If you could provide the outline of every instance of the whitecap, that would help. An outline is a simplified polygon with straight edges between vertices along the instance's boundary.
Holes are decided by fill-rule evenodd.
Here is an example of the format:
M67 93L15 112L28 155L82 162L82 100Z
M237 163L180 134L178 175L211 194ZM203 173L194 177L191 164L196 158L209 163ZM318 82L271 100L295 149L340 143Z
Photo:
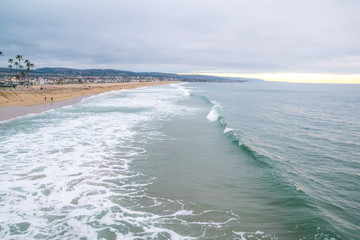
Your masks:
M230 132L234 130L234 129L226 127L223 132L225 134Z

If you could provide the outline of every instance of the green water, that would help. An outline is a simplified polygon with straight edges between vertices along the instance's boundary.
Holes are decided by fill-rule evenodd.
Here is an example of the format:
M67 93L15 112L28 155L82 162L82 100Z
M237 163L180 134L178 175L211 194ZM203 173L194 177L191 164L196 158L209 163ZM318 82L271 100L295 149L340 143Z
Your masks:
M360 206L359 197L360 141L360 90L359 86L252 83L236 84L220 83L193 83L170 85L109 93L87 99L76 105L0 123L1 142L0 169L0 238L6 239L235 239L356 239L359 234Z

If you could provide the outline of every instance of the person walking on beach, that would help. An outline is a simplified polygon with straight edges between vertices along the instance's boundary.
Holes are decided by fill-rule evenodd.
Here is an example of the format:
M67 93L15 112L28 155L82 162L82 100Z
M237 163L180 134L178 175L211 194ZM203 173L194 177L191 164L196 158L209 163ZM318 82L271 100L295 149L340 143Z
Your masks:
M51 97L51 101L53 102L53 97Z
M46 95L44 99L45 99L45 102L47 100Z

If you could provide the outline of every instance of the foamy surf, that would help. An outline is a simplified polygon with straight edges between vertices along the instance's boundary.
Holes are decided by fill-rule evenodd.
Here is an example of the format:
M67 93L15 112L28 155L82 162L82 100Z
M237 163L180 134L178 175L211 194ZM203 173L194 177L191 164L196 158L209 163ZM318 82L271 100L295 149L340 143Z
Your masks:
M224 134L234 131L234 129L227 127L226 127L223 132Z
M6 122L1 125L0 166L0 193L0 239L154 239L158 238L171 239L193 239L224 235L228 226L233 224L241 226L239 216L233 212L205 209L190 201L155 196L147 192L147 188L157 181L156 177L134 170L133 163L148 158L147 146L148 142L167 140L166 136L160 131L160 123L175 117L190 115L197 111L196 107L183 106L176 103L188 97L187 90L175 85L113 92L90 97L73 106L49 111L35 116L29 116ZM230 232L230 237L236 235Z
M186 88L182 86L186 85L186 83L179 83L177 84L172 84L175 86L182 92L184 96L190 96L190 90L189 90Z
M210 111L207 115L206 118L210 121L214 122L218 120L220 116L218 112L218 109L221 108L221 105L215 101L211 101L211 102L213 105L212 109Z
M0 239L243 239L356 239L358 232L356 221L326 206L340 206L347 216L353 216L348 212L356 212L356 160L359 156L355 142L359 142L356 135L359 104L354 104L351 112L339 107L348 105L348 99L357 99L353 86L320 87L321 96L317 95L313 85L305 91L297 91L290 85L284 85L256 84L211 84L191 83L179 85L191 94L185 94L178 84L110 93L88 99L74 106L50 111L42 114L15 119L0 123ZM306 102L315 96L323 100L316 105ZM332 188L322 189L321 185L337 187L335 192ZM347 209L347 202L351 202L353 209ZM338 88L347 89L339 95ZM332 172L331 178L323 173ZM326 111L319 109L318 105L325 107ZM299 106L304 107L299 111L294 111ZM209 116L216 124L203 116ZM335 91L326 92L326 87Z
M144 236L154 236L166 232L174 239L182 237L171 230L160 227L161 216L138 210L131 209L137 205L129 204L142 196L144 190L154 179L137 172L133 172L129 166L131 162L146 154L146 149L138 145L163 135L150 123L155 120L188 113L192 109L175 107L175 101L182 98L184 91L171 87L166 90L162 88L146 88L123 91L114 91L85 99L75 106L52 110L38 115L28 116L3 123L2 136L0 149L1 153L0 191L4 194L1 198L0 239L17 238L21 239L32 238L85 238L89 239L102 238L107 239L112 236L119 238L135 236L141 238L142 232ZM137 234L132 229L140 229ZM12 124L16 120L16 125Z

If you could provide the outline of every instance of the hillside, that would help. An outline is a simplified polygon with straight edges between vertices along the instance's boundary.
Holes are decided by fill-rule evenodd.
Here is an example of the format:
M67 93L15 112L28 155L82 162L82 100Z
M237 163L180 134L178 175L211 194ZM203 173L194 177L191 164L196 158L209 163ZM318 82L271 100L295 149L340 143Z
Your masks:
M31 73L32 76L57 76L61 77L86 76L99 76L103 77L110 76L135 77L147 77L162 78L171 79L179 81L194 82L240 82L263 81L258 79L238 78L234 78L220 77L205 75L182 75L171 73L149 72L136 72L119 70L109 69L83 69L61 68L52 68L46 67L32 70ZM0 73L9 73L9 68L0 68ZM12 69L12 74L16 73L16 69Z

